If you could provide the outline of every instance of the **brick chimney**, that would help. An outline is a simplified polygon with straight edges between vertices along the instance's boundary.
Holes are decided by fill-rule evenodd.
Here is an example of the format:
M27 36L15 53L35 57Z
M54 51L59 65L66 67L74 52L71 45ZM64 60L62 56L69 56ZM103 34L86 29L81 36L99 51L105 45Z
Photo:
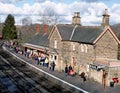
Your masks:
M35 35L39 34L40 30L40 26L38 24L36 27L36 31Z
M48 25L46 24L44 24L44 34L48 34Z
M104 26L108 26L109 24L109 19L110 15L108 13L108 9L105 9L105 11L103 15L102 22L102 24L100 25Z
M80 13L78 12L74 12L74 16L72 18L72 24L75 25L81 25L81 21L80 18L81 20Z

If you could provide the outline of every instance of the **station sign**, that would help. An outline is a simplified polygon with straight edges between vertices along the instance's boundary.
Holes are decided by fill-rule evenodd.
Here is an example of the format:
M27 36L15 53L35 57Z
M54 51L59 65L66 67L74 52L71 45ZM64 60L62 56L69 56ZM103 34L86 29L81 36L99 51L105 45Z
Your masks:
M94 69L98 71L102 70L105 66L101 65L90 64L89 67L90 68Z

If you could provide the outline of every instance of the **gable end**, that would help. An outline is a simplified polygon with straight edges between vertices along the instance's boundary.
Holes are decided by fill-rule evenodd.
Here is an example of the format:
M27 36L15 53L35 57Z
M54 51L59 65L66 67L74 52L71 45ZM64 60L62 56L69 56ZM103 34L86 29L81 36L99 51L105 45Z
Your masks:
M120 41L119 40L112 30L108 25L105 29L106 30L102 30L104 31L97 37L99 38L95 38L97 39L92 43L95 44L96 44L97 40L98 41L108 30L119 45L120 43Z

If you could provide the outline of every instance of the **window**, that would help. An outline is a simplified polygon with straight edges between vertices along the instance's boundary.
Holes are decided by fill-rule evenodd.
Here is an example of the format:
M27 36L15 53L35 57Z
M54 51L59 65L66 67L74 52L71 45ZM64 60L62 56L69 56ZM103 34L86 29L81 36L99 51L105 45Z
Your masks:
M51 55L51 59L53 59L53 55Z
M50 61L56 61L58 57L56 56L58 55L50 55Z
M54 48L57 48L57 40L55 38L54 43Z
M82 43L81 46L81 52L84 52L84 47Z
M86 45L84 45L85 52L87 53L88 49L88 46Z
M72 47L73 50L75 50L75 44L73 44Z
M81 52L86 52L87 54L88 50L88 46L85 44L81 44Z
M57 56L54 56L54 59L57 60Z

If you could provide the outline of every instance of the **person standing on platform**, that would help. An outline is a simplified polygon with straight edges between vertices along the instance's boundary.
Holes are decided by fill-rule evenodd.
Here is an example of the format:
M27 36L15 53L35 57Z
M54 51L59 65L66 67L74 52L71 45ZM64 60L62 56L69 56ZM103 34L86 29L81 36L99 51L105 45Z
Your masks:
M80 75L83 80L84 83L86 81L85 72L82 72Z
M53 66L52 67L54 72L54 70L56 65L54 61L53 62Z
M68 71L69 75L71 70L72 70L72 66L70 64L69 69L69 73Z
M49 65L51 66L50 68L53 72L54 70L56 65L54 61L51 61L53 62Z
M67 78L69 70L68 65L66 65L65 70L65 75Z
M72 70L72 66L70 64L69 69L69 71Z
M49 60L47 56L45 59L45 67L48 67L49 63Z

